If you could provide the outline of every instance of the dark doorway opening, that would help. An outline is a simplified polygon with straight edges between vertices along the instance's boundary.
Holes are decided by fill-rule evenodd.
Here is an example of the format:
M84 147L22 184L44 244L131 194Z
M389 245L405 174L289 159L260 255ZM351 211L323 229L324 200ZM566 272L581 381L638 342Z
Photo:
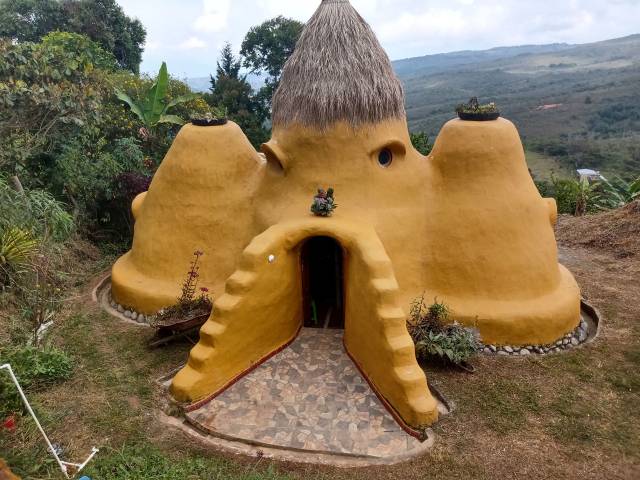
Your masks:
M303 289L304 327L323 328L344 329L343 268L343 252L339 243L330 237L312 237L303 244L301 252L301 262Z

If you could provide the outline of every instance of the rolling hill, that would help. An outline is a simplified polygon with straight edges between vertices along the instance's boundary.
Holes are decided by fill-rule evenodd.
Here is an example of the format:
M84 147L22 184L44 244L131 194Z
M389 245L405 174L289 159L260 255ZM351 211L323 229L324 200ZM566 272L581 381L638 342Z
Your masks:
M503 115L517 124L528 150L537 153L537 161L546 157L545 165L557 164L557 170L567 172L577 168L595 168L607 173L631 177L640 175L640 34L627 37L582 45L555 44L540 46L507 47L475 52L458 52L395 61L394 66L405 87L409 126L414 131L425 131L434 139L443 124L454 116L455 105L475 96L486 102L495 101L501 108Z

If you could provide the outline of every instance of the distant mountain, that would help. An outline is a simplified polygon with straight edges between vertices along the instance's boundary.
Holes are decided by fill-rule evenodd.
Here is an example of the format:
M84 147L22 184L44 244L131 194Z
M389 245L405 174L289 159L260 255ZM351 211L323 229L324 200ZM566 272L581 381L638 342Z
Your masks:
M529 45L510 47L499 47L481 51L463 51L431 55L405 59L394 61L393 65L396 72L399 76L408 77L424 74L431 74L441 71L445 71L455 67L483 62L500 60L526 54L554 53L560 51L572 48L573 45L563 43L561 44L537 45Z
M210 81L210 77L195 77L193 78L188 78L184 79L184 80L194 92L208 92L211 85ZM247 80L250 84L254 90L260 89L264 84L265 77L260 75L252 74L247 74Z
M455 106L475 95L483 102L494 101L500 106L503 116L515 122L525 143L531 168L542 178L548 178L552 169L565 174L580 168L594 168L609 174L618 174L629 177L640 175L640 34L621 38L581 45L558 44L502 47L481 51L464 51L404 59L393 62L393 66L405 86L407 115L411 131L426 131L434 140L444 123L454 117ZM195 91L207 91L210 85L208 77L185 79ZM255 91L264 84L264 77L249 74L248 79Z
M475 52L471 51L427 56L394 62L394 66L405 86L408 121L411 129L425 131L434 138L444 123L455 116L454 106L476 95L483 102L495 101L500 107L504 116L515 122L528 148L555 159L568 169L586 167L627 175L640 174L640 34L627 37L582 45L559 44L500 48Z

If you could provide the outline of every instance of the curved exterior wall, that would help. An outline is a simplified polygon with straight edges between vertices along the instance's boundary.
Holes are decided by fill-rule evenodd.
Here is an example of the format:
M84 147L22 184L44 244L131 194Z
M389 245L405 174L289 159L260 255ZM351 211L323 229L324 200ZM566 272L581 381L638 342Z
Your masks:
M562 337L579 323L579 289L568 271L558 264L554 234L555 204L540 197L529 175L518 133L512 123L502 119L491 122L450 121L443 129L429 158L412 149L405 121L393 120L355 129L343 123L321 132L297 126L275 130L271 141L264 148L266 163L255 153L238 127L184 127L153 181L148 194L135 200L134 209L137 219L133 249L113 267L113 296L117 302L147 314L176 302L193 250L202 250L201 284L213 289L215 308L185 369L175 378L172 389L177 399L194 402L210 396L294 337L302 321L298 243L322 232L337 239L347 253L345 323L345 346L372 384L407 424L420 427L435 420L437 413L404 324L412 298L422 295L449 304L455 320L478 327L485 343L524 345L548 343ZM308 211L316 188L334 186L339 207L331 218L315 218ZM386 169L377 164L378 153L389 147L395 160ZM280 260L276 267L265 260L272 252Z

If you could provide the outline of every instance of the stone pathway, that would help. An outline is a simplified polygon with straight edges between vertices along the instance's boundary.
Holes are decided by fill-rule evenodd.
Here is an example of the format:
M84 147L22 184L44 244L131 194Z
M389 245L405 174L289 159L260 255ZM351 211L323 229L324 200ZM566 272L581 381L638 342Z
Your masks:
M345 455L354 455L386 458L405 455L422 450L423 444L402 429L384 407L344 351L341 330L303 329L292 345L263 364L206 405L187 414L187 421L213 435L254 444L294 450L300 450Z

